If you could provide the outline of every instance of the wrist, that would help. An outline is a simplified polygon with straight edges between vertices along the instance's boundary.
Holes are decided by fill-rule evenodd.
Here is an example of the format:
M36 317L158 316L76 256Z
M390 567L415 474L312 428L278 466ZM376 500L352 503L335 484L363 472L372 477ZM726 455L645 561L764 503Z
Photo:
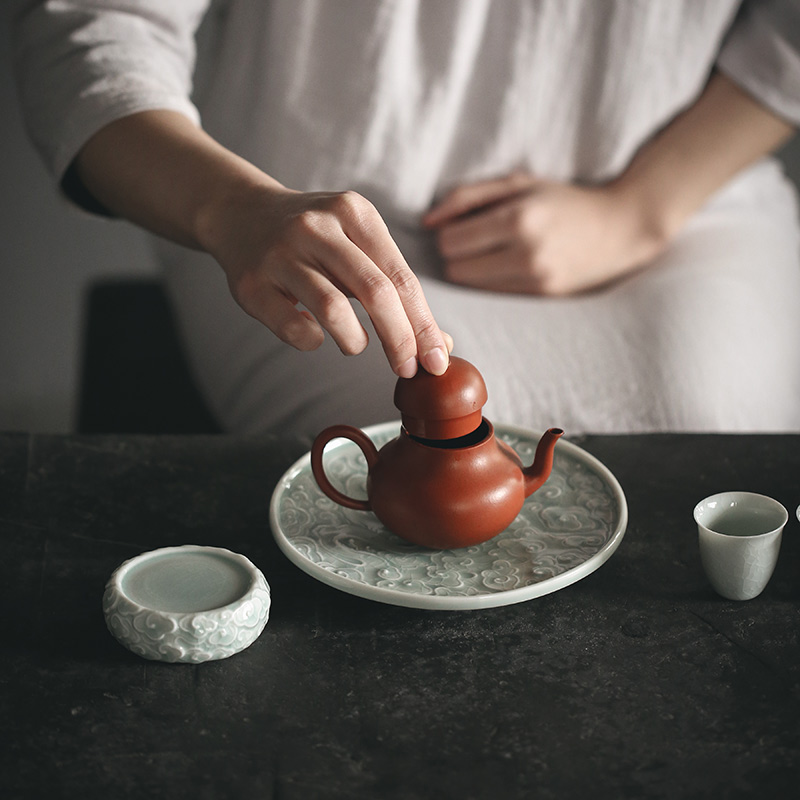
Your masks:
M710 197L739 171L771 151L788 137L792 127L762 106L723 75L715 73L696 102L676 117L639 150L624 173L609 185L610 189L637 208L641 227L647 237L665 246L678 232L683 225Z
M603 187L618 218L622 221L621 229L627 230L632 252L639 254L639 261L651 258L665 248L680 228L683 219L658 192L651 192L648 186L634 180L627 173Z
M236 158L239 163L233 165L235 169L224 169L194 208L192 219L192 228L195 239L201 249L215 256L223 249L231 234L244 220L247 210L257 207L262 209L272 201L290 190L255 167Z

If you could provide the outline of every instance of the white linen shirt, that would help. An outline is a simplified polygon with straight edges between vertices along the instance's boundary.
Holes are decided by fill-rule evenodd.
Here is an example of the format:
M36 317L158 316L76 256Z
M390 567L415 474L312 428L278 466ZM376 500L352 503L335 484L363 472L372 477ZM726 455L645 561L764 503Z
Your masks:
M800 430L800 247L794 195L774 163L762 163L744 172L709 200L651 266L591 295L555 299L467 290L444 282L433 236L419 226L419 216L455 185L524 169L547 179L600 182L621 174L640 146L697 98L716 67L782 117L800 123L800 4L795 0L225 0L50 0L23 3L15 25L15 64L21 100L29 131L53 176L77 201L93 207L77 183L62 180L77 152L97 130L121 116L148 109L171 109L185 114L225 145L294 190L360 191L378 207L408 262L419 276L437 321L456 341L457 351L482 370L489 390L489 418L537 429L558 425L570 433L666 430ZM394 376L374 343L358 358L346 359L328 339L315 353L298 353L272 336L232 301L223 274L210 256L161 241L157 246L195 375L224 428L243 433L276 428L310 435L335 421L364 425L397 417L391 401Z

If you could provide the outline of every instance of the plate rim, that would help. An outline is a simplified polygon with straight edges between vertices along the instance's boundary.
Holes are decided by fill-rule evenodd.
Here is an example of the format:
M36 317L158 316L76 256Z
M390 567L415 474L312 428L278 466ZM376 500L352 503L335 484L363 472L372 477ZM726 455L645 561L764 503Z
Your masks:
M609 559L618 548L627 530L628 518L627 500L621 485L611 470L596 457L575 443L562 438L556 447L568 451L573 458L583 462L597 472L611 489L619 508L619 518L611 537L599 550L584 561L560 574L536 583L504 591L465 596L418 594L358 582L331 572L302 556L291 544L281 528L278 518L278 507L282 496L292 478L310 465L310 451L299 458L281 475L271 496L269 514L270 529L279 548L290 561L304 572L319 581L346 593L385 604L428 610L473 610L517 604L558 591L590 575ZM493 423L497 436L507 435L538 439L543 433L512 424ZM400 419L375 424L362 428L363 432L371 438L386 432L400 431ZM331 442L326 448L326 452L351 445L348 440L338 439Z

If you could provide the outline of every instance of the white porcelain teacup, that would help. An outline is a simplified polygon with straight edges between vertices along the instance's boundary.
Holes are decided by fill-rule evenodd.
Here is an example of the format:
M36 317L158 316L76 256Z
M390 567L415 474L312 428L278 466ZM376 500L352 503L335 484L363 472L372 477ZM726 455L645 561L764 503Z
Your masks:
M723 597L733 600L753 599L763 591L771 577L777 562L783 529L788 519L788 512L781 503L765 495L739 491L714 494L698 503L693 512L698 528L700 555L703 568L713 588Z

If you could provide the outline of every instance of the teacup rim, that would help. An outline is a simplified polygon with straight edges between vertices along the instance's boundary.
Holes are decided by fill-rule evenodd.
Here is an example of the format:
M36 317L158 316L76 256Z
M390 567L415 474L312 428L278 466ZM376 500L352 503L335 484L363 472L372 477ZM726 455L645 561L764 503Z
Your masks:
M738 540L756 539L762 537L766 537L781 532L788 522L789 513L785 506L778 500L766 494L743 490L728 490L709 495L698 502L695 506L693 512L693 517L697 525L710 533L723 537L734 538ZM713 501L734 496L744 498L757 499L761 501L767 501L781 516L781 521L769 530L753 534L736 535L713 529L703 522L699 516L701 508ZM797 513L800 519L800 506Z

